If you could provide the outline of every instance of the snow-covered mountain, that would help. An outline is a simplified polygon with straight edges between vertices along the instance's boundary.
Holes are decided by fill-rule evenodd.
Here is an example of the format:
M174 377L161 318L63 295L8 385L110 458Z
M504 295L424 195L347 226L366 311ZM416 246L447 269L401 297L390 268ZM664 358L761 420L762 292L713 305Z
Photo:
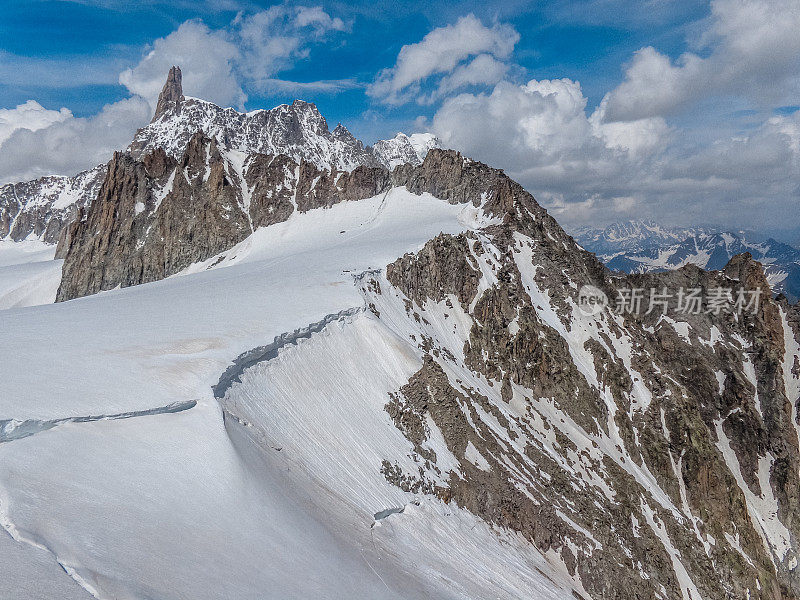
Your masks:
M662 227L652 222L640 221L630 221L600 230L587 228L576 232L575 238L584 248L595 253L611 270L629 273L645 273L679 268L688 264L692 264L707 270L721 270L733 256L746 252L763 265L773 293L783 293L793 301L800 299L800 250L770 238L763 241L753 241L747 232L731 232L708 227L694 229Z
M295 162L306 161L321 170L351 171L359 166L392 168L401 164L420 164L429 149L439 146L438 140L430 134L398 134L394 139L378 141L374 147L366 146L340 124L332 131L314 104L298 100L290 105L281 105L269 110L259 110L243 113L199 99L183 96L181 69L173 66L162 91L153 120L137 132L125 153L136 159L141 159L156 149L161 149L174 159L180 159L192 138L200 131L226 152L244 157L256 154L289 156ZM46 177L33 181L0 186L0 239L33 240L56 243L67 225L74 220L80 208L88 206L95 198L106 175L107 165L101 165L72 177Z
M105 175L105 165L101 165L72 177L58 176L47 176L31 181L0 186L0 240L7 239L15 241L38 240L52 244L56 243L63 228L75 219L79 209L86 206L96 196Z
M331 132L326 121L313 103L297 100L290 105L281 105L269 110L258 110L242 113L200 99L183 96L180 69L173 66L160 96L157 110L151 123L137 132L127 151L135 158L141 158L158 147L177 160L183 154L190 140L199 130L224 148L248 154L285 155L298 162L302 160L312 163L319 169L351 171L359 166L382 166L390 169L403 163L419 164L430 148L439 147L436 138L430 134L415 134L409 137L401 133L391 140L381 140L371 148L358 141L341 123Z
M800 505L800 306L770 296L763 266L741 253L712 273L689 263L680 269L640 274L614 273L576 243L527 191L501 171L448 150L430 149L421 162L344 168L316 164L300 155L251 153L201 129L178 148L116 153L95 198L66 231L62 277L54 278L37 253L0 264L0 291L33 299L33 283L14 286L36 270L62 302L0 311L5 351L0 364L0 526L0 597L195 600L298 598L601 600L790 600L800 597ZM662 310L588 310L581 297L620 299L629 288L708 289L738 287L762 301L748 311L681 311L674 294ZM175 109L177 72L171 73L155 122Z
M389 140L380 140L371 148L381 164L390 169L403 164L418 164L423 161L429 150L440 147L439 141L433 134L425 133L419 133L408 136L401 132Z
M599 228L588 226L578 228L572 232L576 240L586 249L595 253L605 260L608 256L618 254L622 252L640 251L655 247L661 247L682 242L688 237L717 232L716 228L710 226L687 228L663 226L651 220L630 220L614 223L603 228Z

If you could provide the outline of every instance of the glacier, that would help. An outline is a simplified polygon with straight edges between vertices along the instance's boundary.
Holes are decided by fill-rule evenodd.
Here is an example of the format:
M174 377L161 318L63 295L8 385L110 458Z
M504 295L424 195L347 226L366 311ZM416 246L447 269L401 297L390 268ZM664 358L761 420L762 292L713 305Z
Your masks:
M473 205L458 205L395 188L383 196L292 215L286 222L259 229L237 247L165 280L70 301L0 311L0 328L8 351L0 365L0 420L54 422L59 426L0 443L0 522L7 533L0 543L6 567L19 564L19 571L0 582L0 597L13 597L21 583L26 598L122 598L199 599L280 597L285 598L571 598L575 584L558 558L544 556L518 534L497 530L472 514L433 497L411 494L389 484L380 473L381 458L407 455L413 449L383 410L384 396L417 369L420 360L364 311L345 312L365 304L356 275L380 268L438 234L478 229L487 223ZM317 334L281 348L275 356L244 371L220 403L211 389L238 356L339 312ZM181 412L153 411L178 402L195 403ZM135 418L85 418L139 412Z

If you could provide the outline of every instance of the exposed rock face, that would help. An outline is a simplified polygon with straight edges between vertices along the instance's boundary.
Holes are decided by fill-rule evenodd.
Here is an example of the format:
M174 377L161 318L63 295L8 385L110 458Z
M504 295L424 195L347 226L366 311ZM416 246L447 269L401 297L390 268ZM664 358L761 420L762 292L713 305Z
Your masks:
M388 266L385 280L366 281L363 291L375 313L406 311L414 339L426 356L422 368L387 402L386 411L417 449L420 475L402 474L391 462L383 466L388 480L406 489L422 490L453 501L493 523L521 532L544 552L556 552L589 598L752 599L800 598L798 571L800 436L797 414L799 379L797 307L771 299L764 271L748 254L735 257L722 272L706 272L691 266L668 273L614 277L576 244L526 194L496 172L488 177L505 213L504 225L486 228L481 235L438 236L419 251ZM592 283L614 299L625 287L674 291L667 312L584 315L576 306L578 287ZM700 314L682 314L677 307L677 290L679 288L762 290L758 311L716 312L705 303ZM443 161L444 182L423 165L408 184L465 200L485 191L477 182L470 185L457 161ZM446 473L426 442L431 435L429 423L434 423L460 467ZM461 345L447 333L468 322ZM449 476L447 488L431 484L443 475Z
M16 241L36 239L49 243L56 243L68 224L77 216L79 209L87 205L99 190L105 171L105 166L101 165L72 177L50 176L31 181L0 186L0 239L10 239Z
M357 200L378 195L391 188L391 174L384 168L359 166L351 172L322 170L304 159L297 162L284 155L250 155L221 148L217 142L198 132L192 139L180 160L175 160L160 148L138 160L127 153L117 153L111 163L97 199L65 233L65 265L57 300L61 301L120 286L124 287L161 279L230 248L251 234L254 229L286 220L293 212L328 207L344 200Z
M298 100L290 105L244 113L183 95L181 69L173 65L159 97L156 110L151 123L139 130L128 148L128 153L139 161L160 148L176 161L182 158L191 140L198 131L215 140L219 149L227 153L240 153L257 163L259 155L275 156L282 155L295 163L307 163L319 170L352 172L361 167L382 167L390 169L401 163L419 164L429 149L439 144L431 134L399 135L392 139L378 142L374 148L366 146L341 125L331 131L314 104ZM107 170L106 165L101 165L72 177L52 176L30 181L0 186L0 237L14 240L37 239L49 243L59 243L58 257L63 257L69 244L65 238L80 209L88 207L98 194ZM285 204L274 216L265 217L265 222L282 220L287 216ZM367 171L361 170L355 177L362 180Z
M242 210L225 164L214 141L196 135L178 164L159 149L138 162L126 154L116 153L109 166L105 181L97 199L90 207L85 217L72 225L69 235L71 242L65 258L62 282L56 300L62 300L103 290L161 279L179 271L194 262L202 260L236 244L252 233L248 217Z
M182 81L182 74L179 67L173 66L170 70L168 74L167 80L159 96L155 113L152 122L158 120L162 115L171 110L175 110L183 100Z
M413 446L420 471L408 474L388 460L382 465L385 479L405 489L452 501L495 525L517 531L550 556L561 561L584 596L599 599L782 599L799 598L800 474L800 306L772 297L764 269L747 254L736 255L722 271L706 272L692 265L661 274L615 275L573 241L524 189L501 172L448 150L430 149L421 163L400 164L390 171L365 149L354 162L328 150L354 147L354 139L343 127L330 132L314 111L300 104L250 115L224 114L216 124L242 118L239 129L198 130L164 149L147 137L181 116L189 123L208 115L202 102L180 97L179 71L162 93L164 109L130 152L115 154L96 197L61 239L66 258L58 301L159 279L232 248L257 228L287 220L292 214L379 195L398 185L454 203L470 203L492 223L476 233L439 236L388 266L385 274L362 279L366 303L376 314L405 315L405 331L395 331L417 345L423 357L421 369L387 399L386 412ZM590 283L614 301L626 289L669 291L664 310L584 314L577 305L578 290ZM755 310L716 310L706 301L697 312L679 311L679 290L741 289L761 293ZM277 127L267 138L238 138L260 119ZM325 143L299 153L270 151L307 143L309 130ZM24 219L4 217L5 231L29 230ZM434 428L447 448L431 449ZM457 462L442 459L446 450Z
M424 192L453 203L471 202L478 206L483 206L486 211L501 215L512 209L514 198L519 197L524 190L501 171L464 157L459 152L432 148L421 165L406 164L396 167L393 172L393 181L395 185L403 185L410 191L418 194Z
M328 207L340 202L374 197L403 184L416 193L427 192L457 204L473 198L485 212L501 216L524 191L501 172L462 157L458 152L433 149L421 165L403 165L390 172L385 168L360 166L351 171L324 170L305 160L296 161L285 155L250 155L221 148L219 144L198 131L179 161L160 148L138 160L127 153L117 153L112 161L97 200L81 213L81 219L64 234L65 263L58 302L121 286L129 286L161 279L228 249L249 235L254 229L287 220L292 213Z

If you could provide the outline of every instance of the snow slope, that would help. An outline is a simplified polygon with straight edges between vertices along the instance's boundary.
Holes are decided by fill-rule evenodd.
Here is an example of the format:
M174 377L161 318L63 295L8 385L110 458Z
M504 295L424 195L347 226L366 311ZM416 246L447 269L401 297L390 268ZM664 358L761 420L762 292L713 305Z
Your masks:
M61 278L61 267L64 260L54 260L55 247L38 241L14 242L10 240L0 240L0 310L11 308L53 303Z
M364 301L352 275L384 266L442 231L454 233L482 225L473 206L454 205L396 188L384 196L293 215L288 221L258 231L235 248L167 280L56 304L0 311L0 329L7 349L0 361L0 426L7 435L0 437L0 522L16 543L4 538L0 550L18 560L36 548L46 548L63 568L41 554L42 585L53 598L72 585L65 572L96 598L224 599L273 598L571 598L571 580L518 536L492 531L483 521L438 500L407 494L385 482L379 472L381 456L399 460L410 447L382 409L385 393L399 386L420 364L415 354L397 351L395 339L361 310ZM343 310L350 314L243 374L225 399L240 421L225 416L211 389L238 355ZM328 395L314 382L339 382ZM10 434L24 426L25 437Z

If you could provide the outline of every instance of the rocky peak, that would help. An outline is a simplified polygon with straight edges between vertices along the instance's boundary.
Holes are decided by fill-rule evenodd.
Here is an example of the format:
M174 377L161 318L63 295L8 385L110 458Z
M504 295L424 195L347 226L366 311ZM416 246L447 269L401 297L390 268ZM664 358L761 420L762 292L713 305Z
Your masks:
M723 270L724 274L733 279L739 281L745 289L754 290L760 288L765 295L769 295L771 291L768 281L761 264L754 260L750 251L733 256Z
M353 172L359 167L391 169L405 163L417 165L423 160L429 148L438 144L430 134L399 135L392 140L380 141L373 147L367 147L340 124L332 132L315 104L299 100L270 109L244 113L199 99L183 96L181 67L173 66L169 71L152 121L138 131L126 151L137 161L147 160L150 168L163 168L167 157L176 162L182 158L193 136L199 131L216 142L221 152L237 152L251 157L255 155L280 156L292 163L308 162L320 171ZM104 164L72 177L45 177L32 181L0 186L0 239L9 238L17 241L37 238L49 243L57 243L68 231L68 225L77 217L79 208L86 207L96 199L108 169ZM59 244L65 249L69 244L63 239Z
M334 138L341 140L357 142L358 141L346 127L342 124L338 123L336 127L332 132Z
M199 99L182 96L180 68L172 67L161 95L155 115L150 124L138 131L127 150L139 160L159 147L176 160L182 156L190 139L200 129L208 136L217 138L222 147L251 154L285 155L296 161L305 160L313 163L317 168L353 171L358 166L381 166L392 168L402 163L420 164L429 148L438 145L433 136L428 134L403 135L369 147L357 139L341 124L331 131L326 120L314 103L298 100L269 109L256 110L244 113Z
M406 311L411 338L425 355L422 366L390 400L385 409L419 454L420 475L399 479L397 465L384 464L385 478L403 489L426 488L500 526L521 532L544 552L557 552L588 598L624 600L639 598L726 600L730 598L785 600L798 597L797 548L798 425L796 418L798 359L792 355L795 335L783 325L781 312L766 290L759 312L683 314L673 303L663 312L585 315L574 301L583 285L597 286L611 298L626 289L758 288L767 286L762 268L747 254L736 256L724 271L708 272L693 265L660 274L612 275L590 254L581 250L516 184L453 152L432 151L416 174L417 185L459 197L465 192L487 194L505 188L503 206L512 207L502 225L484 228L477 234L441 235L387 267L385 278L364 285L376 316ZM443 446L460 459L445 488L432 486L441 463L427 451L428 430L443 434ZM454 338L443 334L454 315L470 324L470 330ZM477 181L495 180L491 186L463 184L478 172ZM516 452L506 438L492 433L495 426L519 446Z
M180 68L176 66L172 66L169 72L164 86L159 96L155 113L152 120L153 122L159 119L165 113L172 108L180 104L184 99L182 87L182 74Z
M253 154L245 156L199 130L190 137L180 158L173 158L161 147L140 158L122 152L115 156L98 199L89 208L86 216L70 230L64 273L58 299L65 300L116 287L132 285L160 279L232 247L256 228L287 220L294 211L304 212L342 202L374 197L393 187L403 186L415 193L429 193L451 203L471 202L500 223L518 202L538 214L540 210L531 196L501 172L449 150L432 150L421 165L403 165L391 171L381 166L358 166L352 170L320 169L314 162L281 154Z

